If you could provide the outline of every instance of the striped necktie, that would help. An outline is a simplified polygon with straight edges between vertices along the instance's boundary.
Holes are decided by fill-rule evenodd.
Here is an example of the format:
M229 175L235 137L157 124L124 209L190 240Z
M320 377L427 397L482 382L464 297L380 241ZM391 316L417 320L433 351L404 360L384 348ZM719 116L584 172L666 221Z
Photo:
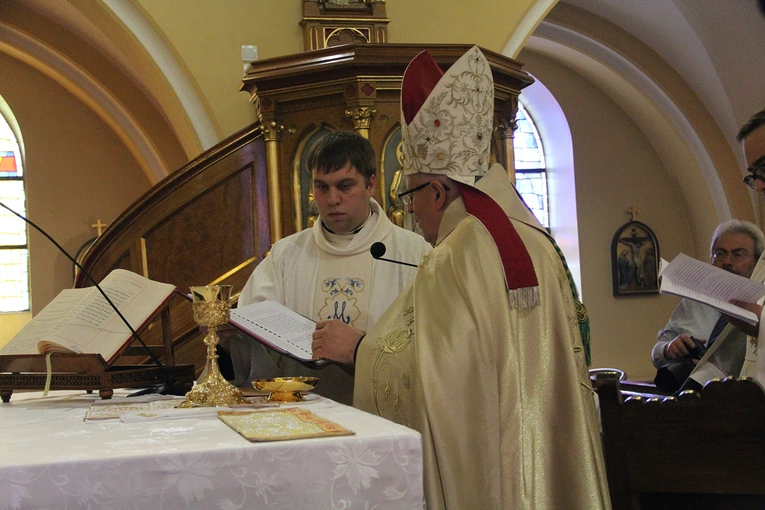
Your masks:
M714 326L711 332L706 346L707 348L711 347L728 324L728 320L722 314Z

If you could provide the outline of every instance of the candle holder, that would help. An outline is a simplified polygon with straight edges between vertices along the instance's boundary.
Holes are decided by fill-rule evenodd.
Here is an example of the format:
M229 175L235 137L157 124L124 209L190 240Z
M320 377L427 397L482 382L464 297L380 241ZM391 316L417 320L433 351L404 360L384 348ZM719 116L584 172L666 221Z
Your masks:
M217 332L217 327L228 322L230 314L230 297L233 286L227 285L212 285L208 286L191 286L193 315L195 322L201 326L207 327L207 334L203 340L207 347L207 353L204 379L186 394L186 399L177 407L181 408L204 407L225 407L246 402L240 390L226 380L221 374L218 366L216 349L219 339Z

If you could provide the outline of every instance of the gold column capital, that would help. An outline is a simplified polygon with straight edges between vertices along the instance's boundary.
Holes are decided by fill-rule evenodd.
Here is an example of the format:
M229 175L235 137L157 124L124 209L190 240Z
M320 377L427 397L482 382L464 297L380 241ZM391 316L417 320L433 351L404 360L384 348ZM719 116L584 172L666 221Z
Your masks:
M284 125L280 124L275 120L268 120L262 122L262 129L266 142L275 142L279 140L280 133L284 130Z
M368 138L367 135L371 125L371 119L376 115L377 111L375 107L371 106L357 106L345 110L345 116L353 120L354 128L357 131Z

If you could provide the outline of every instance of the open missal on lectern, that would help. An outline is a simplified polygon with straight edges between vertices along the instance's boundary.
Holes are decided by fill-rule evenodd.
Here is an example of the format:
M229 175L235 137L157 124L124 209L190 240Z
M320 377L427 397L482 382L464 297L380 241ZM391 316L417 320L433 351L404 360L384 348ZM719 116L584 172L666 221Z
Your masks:
M679 296L709 305L725 314L742 320L751 324L756 324L760 321L758 315L728 302L733 299L753 303L758 301L765 296L765 286L747 278L729 272L705 262L699 261L681 253L661 271L661 279L660 292Z
M99 353L109 365L132 339L132 333L95 287L74 289L65 289L41 311L13 338L0 351L0 355L45 354L49 352ZM135 330L140 330L169 300L177 288L172 285L150 280L127 270L116 269L100 282L101 287Z
M318 368L331 363L325 360L312 360L312 334L317 323L305 317L274 301L267 300L262 302L254 303L231 310L230 315L230 323L267 346L279 352L287 355L305 364Z

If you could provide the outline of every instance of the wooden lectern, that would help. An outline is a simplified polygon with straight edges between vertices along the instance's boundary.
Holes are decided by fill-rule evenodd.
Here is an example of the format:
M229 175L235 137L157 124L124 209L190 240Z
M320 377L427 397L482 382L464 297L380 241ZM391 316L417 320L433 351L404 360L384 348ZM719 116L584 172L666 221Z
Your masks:
M195 377L194 365L176 365L172 346L171 323L168 303L147 326L137 331L144 338L161 339L161 345L147 345L156 358L164 357L162 368L152 364L131 364L132 358L142 359L147 357L146 349L135 341L124 346L113 363L108 364L100 354L76 354L54 353L50 355L50 390L98 390L102 399L112 398L114 388L144 388L165 383L168 376L179 384L187 383L190 390ZM0 355L0 397L4 403L9 402L14 390L45 390L48 371L45 354Z

